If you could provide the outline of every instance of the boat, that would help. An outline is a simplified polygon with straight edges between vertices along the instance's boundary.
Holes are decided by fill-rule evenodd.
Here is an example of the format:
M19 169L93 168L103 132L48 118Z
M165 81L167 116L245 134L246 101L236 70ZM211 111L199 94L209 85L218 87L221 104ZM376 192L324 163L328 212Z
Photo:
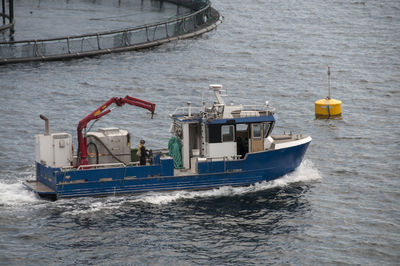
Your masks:
M172 135L168 142L168 146L157 150L146 151L144 164L139 163L137 149L130 144L130 132L116 127L102 128L92 132L87 130L88 123L96 121L111 111L110 106L114 104L118 106L129 104L149 110L153 116L156 104L129 96L122 98L113 97L79 122L77 129L78 151L74 154L71 133L50 133L48 119L41 114L41 118L45 121L45 132L35 136L36 179L24 181L25 187L42 197L52 199L92 196L101 196L177 190L202 190L227 186L248 186L259 182L274 180L295 170L300 164L312 139L309 135L292 133L272 134L275 123L275 110L266 102L260 105L225 105L224 97L226 92L221 85L210 85L209 88L214 94L217 100L208 106L204 101L196 107L189 102L184 107L176 109L169 117L171 121L170 133Z

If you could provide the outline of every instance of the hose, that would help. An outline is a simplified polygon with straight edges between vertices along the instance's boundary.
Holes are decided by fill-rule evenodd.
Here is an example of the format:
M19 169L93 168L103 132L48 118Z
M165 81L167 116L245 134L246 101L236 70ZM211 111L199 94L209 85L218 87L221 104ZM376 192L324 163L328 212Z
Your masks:
M89 150L89 146L92 145L94 146L96 154L96 164L99 164L99 154L98 149L96 144L92 142L90 142L87 146L88 152Z
M94 138L102 144L110 155L116 160L121 163L125 164L126 163L121 160L114 154L112 152L104 143L101 139L94 135L91 135L89 136ZM92 142L87 145L89 146ZM97 150L97 145L96 148ZM98 159L98 154L97 157ZM97 162L98 164L98 161Z

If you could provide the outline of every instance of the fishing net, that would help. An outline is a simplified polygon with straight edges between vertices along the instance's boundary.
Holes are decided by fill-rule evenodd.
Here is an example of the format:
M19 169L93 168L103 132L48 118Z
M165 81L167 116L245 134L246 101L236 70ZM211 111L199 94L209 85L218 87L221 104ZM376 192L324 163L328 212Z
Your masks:
M174 168L177 169L181 169L183 168L181 151L182 145L179 139L175 137L171 137L171 138L168 143L169 155L173 158L174 162Z

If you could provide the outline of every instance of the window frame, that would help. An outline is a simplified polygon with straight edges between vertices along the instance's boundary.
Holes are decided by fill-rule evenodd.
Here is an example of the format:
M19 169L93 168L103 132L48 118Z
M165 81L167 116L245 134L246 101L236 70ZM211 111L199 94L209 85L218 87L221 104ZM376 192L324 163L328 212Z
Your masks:
M235 126L233 125L222 125L221 128L221 142L234 142L235 140ZM224 135L232 136L232 138L228 140L224 140ZM224 134L224 128L228 128L228 133L230 134Z
M265 122L263 123L263 127L264 133L263 131L264 135L264 138L267 138L270 132L271 127L271 123L269 122Z
M259 140L263 138L262 132L263 128L261 123L254 123L252 124L251 125L251 138L257 140ZM259 127L259 136L256 137L254 133L255 133L254 128L255 126Z

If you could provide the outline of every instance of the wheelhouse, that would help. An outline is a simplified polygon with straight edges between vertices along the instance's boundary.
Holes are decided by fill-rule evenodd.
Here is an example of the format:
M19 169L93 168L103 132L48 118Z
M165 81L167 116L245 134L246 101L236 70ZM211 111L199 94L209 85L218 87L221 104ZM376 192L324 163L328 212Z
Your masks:
M199 161L235 160L245 159L246 154L268 150L270 148L273 141L270 136L275 123L274 110L268 106L268 101L264 106L225 105L221 95L221 85L209 85L214 91L217 101L213 106L209 108L204 105L199 112L192 113L191 103L189 103L186 112L170 115L173 121L170 131L179 139L182 145L181 146L183 169L195 168L195 164Z

